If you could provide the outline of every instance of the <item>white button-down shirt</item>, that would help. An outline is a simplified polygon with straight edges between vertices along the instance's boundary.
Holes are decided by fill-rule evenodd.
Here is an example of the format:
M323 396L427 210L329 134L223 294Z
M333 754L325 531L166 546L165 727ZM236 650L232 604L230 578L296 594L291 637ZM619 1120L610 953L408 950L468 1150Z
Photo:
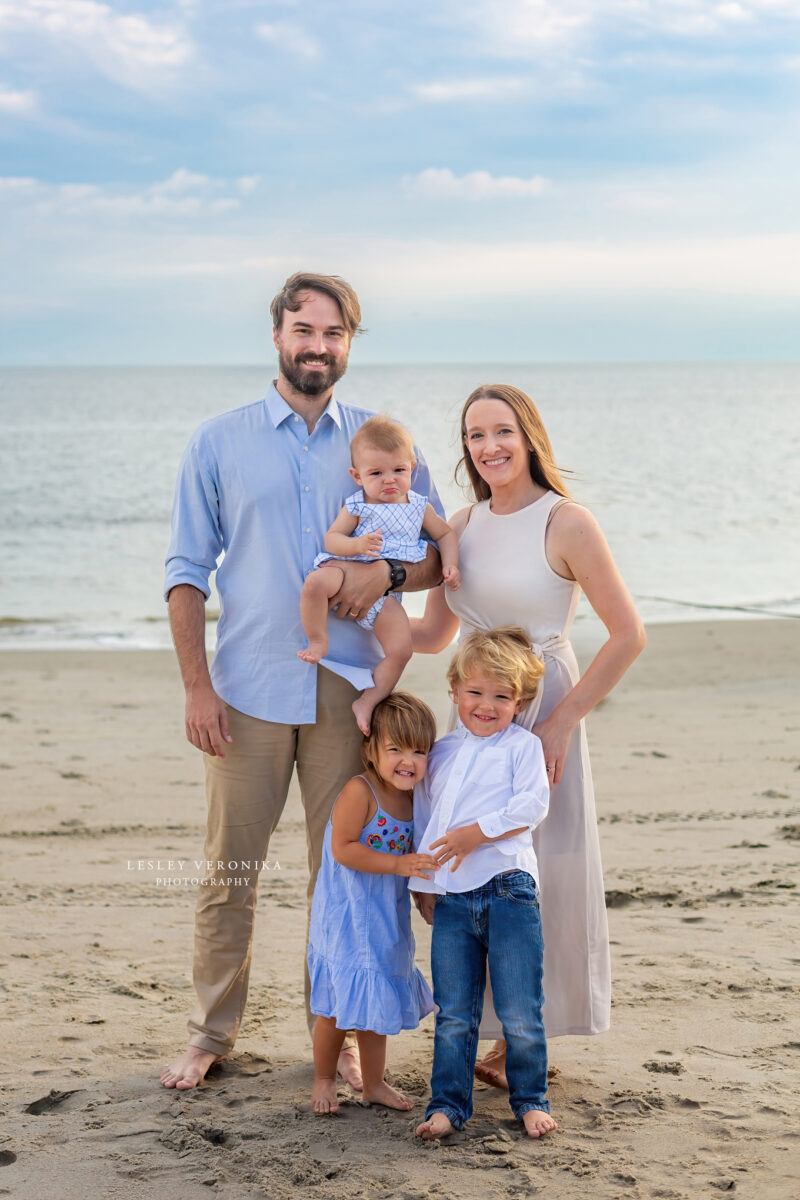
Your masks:
M538 869L530 833L548 814L549 790L540 738L515 724L489 737L473 736L460 721L457 728L436 742L429 756L425 780L414 789L414 849L419 852L437 854L429 846L449 830L477 822L486 837L494 838L513 829L525 827L525 832L495 842L483 843L467 855L455 872L450 861L444 865L428 880L412 877L408 884L414 891L438 893L467 891L481 886L500 873L511 870L527 871L538 882Z

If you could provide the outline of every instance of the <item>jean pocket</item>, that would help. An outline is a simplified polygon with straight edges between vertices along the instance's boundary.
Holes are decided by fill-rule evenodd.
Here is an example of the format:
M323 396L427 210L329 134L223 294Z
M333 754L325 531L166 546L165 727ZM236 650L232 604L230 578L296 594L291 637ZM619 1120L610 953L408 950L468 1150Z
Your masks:
M538 908L538 892L536 884L532 877L521 872L515 874L504 883L503 895L513 903L526 907Z

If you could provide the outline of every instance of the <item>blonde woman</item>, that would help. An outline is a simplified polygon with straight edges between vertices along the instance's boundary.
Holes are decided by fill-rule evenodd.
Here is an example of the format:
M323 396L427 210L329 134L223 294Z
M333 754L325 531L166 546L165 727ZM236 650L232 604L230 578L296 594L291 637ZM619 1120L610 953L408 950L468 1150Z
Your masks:
M644 629L597 522L586 509L571 499L559 471L541 417L528 395L510 385L482 385L468 397L461 415L462 456L456 474L465 471L476 501L449 521L459 538L460 588L456 592L430 591L424 618L411 622L415 651L435 653L445 648L459 630L462 638L473 631L513 623L525 628L547 669L536 697L515 719L540 737L551 791L549 814L533 835L539 868L544 945L544 1019L547 1036L598 1034L610 1024L610 973L607 925L593 786L583 719L616 684L645 645ZM581 589L608 630L608 637L581 678L568 635ZM505 1088L505 1043L500 1039L475 1069L483 1081ZM502 1037L488 992L481 1037Z

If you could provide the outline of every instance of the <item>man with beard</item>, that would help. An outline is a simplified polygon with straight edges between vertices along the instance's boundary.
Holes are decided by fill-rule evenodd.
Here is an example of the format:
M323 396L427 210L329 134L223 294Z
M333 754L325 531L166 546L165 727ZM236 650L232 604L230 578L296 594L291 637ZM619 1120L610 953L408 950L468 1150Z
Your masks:
M359 328L360 308L354 289L337 277L301 273L291 276L272 303L273 339L279 355L279 373L264 399L205 422L192 437L179 469L165 582L172 631L186 694L186 736L204 754L208 815L205 855L207 874L197 900L193 978L198 1001L189 1021L190 1043L184 1055L161 1074L162 1085L186 1090L198 1085L212 1063L225 1056L233 1046L246 1002L258 874L285 803L295 763L306 817L310 900L320 860L325 828L335 799L346 780L361 771L361 737L350 707L381 655L376 639L354 624L389 588L426 589L439 581L442 570L434 547L420 564L342 563L346 580L332 604L343 619L331 623L329 656L317 667L296 657L305 640L299 614L299 590L326 533L351 487L349 442L370 413L335 401L332 388L346 370L351 340ZM205 652L205 610L210 574L225 551L215 579L220 599L217 647L210 673ZM358 1090L361 1083L356 1047L346 1044L339 1062L340 1074ZM413 487L442 510L419 452ZM306 974L306 1012L311 1027Z

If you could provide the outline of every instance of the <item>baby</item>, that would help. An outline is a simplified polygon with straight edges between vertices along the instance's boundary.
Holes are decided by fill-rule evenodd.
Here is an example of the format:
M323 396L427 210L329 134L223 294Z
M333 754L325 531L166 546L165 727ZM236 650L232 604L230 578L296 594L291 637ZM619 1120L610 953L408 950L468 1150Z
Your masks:
M423 561L428 550L422 532L435 541L440 552L444 582L450 589L459 587L457 536L426 499L411 490L411 476L416 463L412 440L407 429L384 415L370 417L351 439L351 475L361 490L348 497L324 539L325 553L319 553L301 591L300 616L309 642L297 655L308 663L317 663L327 654L328 601L340 590L344 577L336 559L372 562L378 558L408 562ZM410 626L398 592L390 592L378 599L358 623L374 633L385 655L373 672L373 684L352 705L361 732L369 736L371 715L376 705L392 692L412 654Z

